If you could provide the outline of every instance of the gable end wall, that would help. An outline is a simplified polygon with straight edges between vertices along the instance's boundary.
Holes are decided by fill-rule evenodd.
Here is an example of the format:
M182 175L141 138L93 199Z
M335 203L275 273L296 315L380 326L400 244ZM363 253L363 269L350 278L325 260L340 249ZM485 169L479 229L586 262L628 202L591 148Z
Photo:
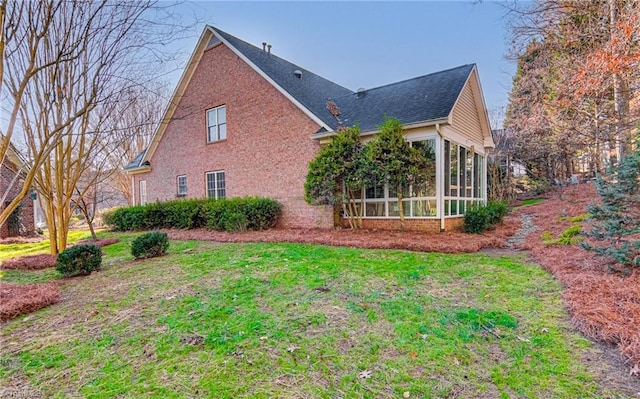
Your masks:
M474 142L482 144L484 141L480 121L480 117L477 111L475 99L469 82L467 82L453 111L452 127L463 134Z
M319 144L310 138L320 127L255 71L223 44L205 51L151 160L152 171L134 175L136 199L139 199L139 180L145 180L147 185L147 202L172 200L177 198L177 175L187 175L187 198L206 198L206 172L225 170L227 198L243 196L258 196L274 198L284 205L282 225L288 227L333 227L333 209L307 205L304 199L304 185L308 164L318 151ZM206 110L221 105L227 106L227 140L215 143L206 143Z

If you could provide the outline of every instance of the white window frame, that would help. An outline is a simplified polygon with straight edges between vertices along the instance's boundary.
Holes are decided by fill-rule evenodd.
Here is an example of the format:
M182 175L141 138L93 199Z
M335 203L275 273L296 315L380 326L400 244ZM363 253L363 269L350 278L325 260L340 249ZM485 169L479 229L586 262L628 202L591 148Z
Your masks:
M187 194L187 176L185 175L178 175L176 179L177 187L177 195L180 196L186 196ZM184 184L181 184L181 178L184 182Z
M473 156L469 155L471 149L446 137L443 141L443 157L450 157L451 151L447 154L444 150L446 148L445 141L449 142L449 149L453 145L457 146L456 156L458 168L458 172L456 178L456 195L450 195L451 179L449 179L449 187L447 187L446 180L444 186L443 207L444 217L446 218L463 216L468 208L485 203L484 190L486 183L486 175L484 167L486 157L484 154L473 152ZM466 177L468 172L472 187L464 192L460 192L464 184L460 182L461 176ZM464 160L460 159L460 149L464 149L466 155ZM451 162L449 162L449 169L443 172L451 176ZM475 167L476 158L475 155L478 155L479 167L481 170ZM467 166L467 157L471 157L471 164ZM481 173L478 180L475 175L476 170ZM442 167L445 168L446 160L442 160ZM461 163L464 167L464 171L461 170ZM480 187L475 186L479 183ZM471 196L467 196L470 192Z
M207 143L211 143L221 141L227 139L227 135L226 110L226 105L222 105L214 108L209 109L206 111L207 137Z
M224 170L205 172L205 181L207 197L217 199L226 198L226 176ZM210 176L213 176L213 187L210 186Z
M409 195L403 198L403 209L410 214L405 215L405 219L435 219L439 218L438 207L438 173L437 173L439 161L438 150L439 143L437 135L429 135L427 136L417 136L406 139L409 143L425 141L433 140L433 147L435 154L436 171L435 182L435 195L431 196L420 196L413 197L413 187L408 187ZM390 192L388 184L383 185L383 196L376 198L366 198L366 187L362 189L365 191L360 197L364 199L364 207L362 214L364 219L400 219L399 215L390 215L394 210L391 206L397 206L398 198L390 196ZM430 215L413 216L417 213L417 207L414 211L414 203L420 201L428 201L430 208ZM367 204L384 204L384 215L367 215ZM363 203L359 198L353 201L359 210Z
M140 180L139 183L139 193L140 205L146 205L147 203L147 193L146 180Z

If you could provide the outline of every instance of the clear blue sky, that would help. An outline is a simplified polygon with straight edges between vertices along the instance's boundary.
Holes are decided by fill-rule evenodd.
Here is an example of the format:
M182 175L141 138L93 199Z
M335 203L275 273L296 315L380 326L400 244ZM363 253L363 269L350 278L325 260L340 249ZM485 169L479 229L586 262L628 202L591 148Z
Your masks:
M461 0L456 1L388 2L331 2L309 1L285 2L223 2L211 1L189 2L179 7L185 15L195 14L202 21L193 37L180 43L183 48L191 52L204 23L210 24L259 47L264 40L272 45L273 53L350 89L371 88L469 63L477 63L488 111L506 106L515 64L504 59L507 47L506 10L498 2Z

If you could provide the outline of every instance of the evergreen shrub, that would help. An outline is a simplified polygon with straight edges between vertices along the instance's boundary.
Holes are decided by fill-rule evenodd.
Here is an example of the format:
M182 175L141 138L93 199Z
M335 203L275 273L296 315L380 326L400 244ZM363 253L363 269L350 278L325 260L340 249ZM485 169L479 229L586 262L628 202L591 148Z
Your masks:
M128 231L150 229L172 228L187 229L206 227L213 230L228 231L262 230L274 227L281 216L282 208L278 202L272 199L256 197L241 197L229 199L198 199L169 201L117 209L108 211L103 214L103 222L117 231Z
M100 247L94 244L85 244L83 245L76 245L66 249L57 255L56 264L56 268L63 276L68 277L80 275L89 275L92 271L100 269L102 260L102 253Z
M508 211L507 203L503 201L491 201L484 205L478 205L471 207L465 212L464 219L464 230L469 233L478 234L492 228L497 224L502 222Z
M139 236L132 241L131 248L131 252L135 259L157 257L166 254L169 244L167 234L162 232L154 231Z

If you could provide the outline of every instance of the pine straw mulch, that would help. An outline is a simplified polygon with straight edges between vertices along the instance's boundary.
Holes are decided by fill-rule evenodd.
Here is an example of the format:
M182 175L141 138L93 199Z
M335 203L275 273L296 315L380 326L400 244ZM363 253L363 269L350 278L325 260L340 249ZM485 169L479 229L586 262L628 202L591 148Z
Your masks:
M40 270L53 267L56 265L56 258L54 255L46 254L39 254L37 255L31 255L8 259L3 261L0 265L0 269L25 270Z
M596 199L594 186L586 184L581 184L552 194L542 203L518 209L514 214L534 214L534 223L538 228L538 232L529 235L524 246L541 266L553 274L565 287L562 296L572 318L573 325L586 336L617 346L626 359L632 375L640 376L640 270L627 270L627 274L611 273L611 267L618 267L607 259L585 250L578 245L559 245L545 246L540 236L541 232L547 230L556 236L574 223L560 219L564 216L570 217L584 214L586 206Z
M458 232L449 232L438 234L408 231L364 230L340 229L273 229L262 231L251 231L236 233L220 232L203 229L184 230L170 229L164 230L172 240L199 240L221 242L279 242L302 243L375 249L400 249L425 252L453 253L472 253L484 248L503 248L508 237L512 236L521 225L519 216L508 215L505 219L504 223L483 235L469 234Z
M56 283L36 284L30 284L26 285L20 284L4 283L0 282L0 323L23 314L30 313L42 308L58 302L60 298L60 289Z

